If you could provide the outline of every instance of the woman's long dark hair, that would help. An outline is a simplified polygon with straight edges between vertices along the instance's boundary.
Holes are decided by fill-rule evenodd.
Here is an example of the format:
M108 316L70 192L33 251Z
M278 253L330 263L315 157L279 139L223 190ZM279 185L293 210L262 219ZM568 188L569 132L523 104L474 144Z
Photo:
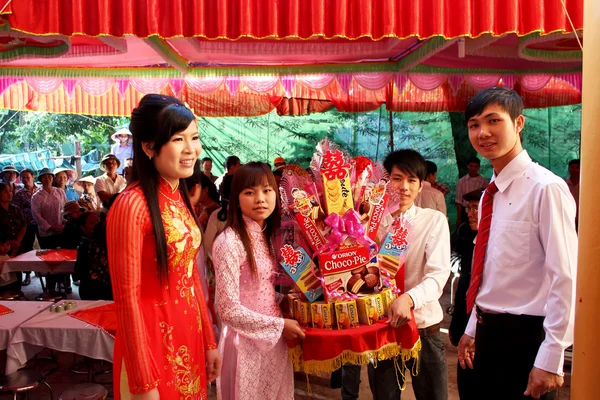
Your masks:
M252 274L256 276L257 272L257 268L249 235L242 216L242 212L239 203L239 195L246 189L267 183L272 187L276 194L276 202L275 209L266 220L266 228L264 233L271 255L275 258L274 249L275 240L281 221L281 208L280 199L275 178L268 164L260 162L249 162L238 169L233 176L228 213L228 217L226 226L231 228L239 235L247 255Z
M195 118L193 114L179 99L169 96L154 94L148 94L142 98L137 107L133 110L129 128L133 136L133 146L134 152L132 174L132 182L139 182L147 202L155 238L156 256L160 280L168 279L168 259L166 239L158 199L158 189L160 176L152 161L145 153L142 147L143 143L151 143L155 153L159 154L161 149L170 139L173 135L186 129ZM179 189L183 199L191 215L195 216L183 178L179 180Z

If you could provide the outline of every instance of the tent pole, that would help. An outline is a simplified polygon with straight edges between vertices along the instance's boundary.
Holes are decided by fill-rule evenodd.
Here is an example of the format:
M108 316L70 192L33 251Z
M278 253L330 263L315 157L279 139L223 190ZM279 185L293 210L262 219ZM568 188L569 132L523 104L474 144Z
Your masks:
M596 72L600 63L600 31L600 1L584 1L584 18L585 48L583 60L583 74L581 162L579 237L579 251L577 285L574 356L572 374L571 400L586 400L598 397L598 369L600 365L600 342L597 337L597 332L600 327L600 261L600 215L597 211L597 200L600 196L600 186L594 183L600 173L600 163L597 158L600 153L600 137L598 129L600 110L600 75Z
M394 150L394 139L393 120L393 112L391 111L389 111L389 144L390 152L393 152Z

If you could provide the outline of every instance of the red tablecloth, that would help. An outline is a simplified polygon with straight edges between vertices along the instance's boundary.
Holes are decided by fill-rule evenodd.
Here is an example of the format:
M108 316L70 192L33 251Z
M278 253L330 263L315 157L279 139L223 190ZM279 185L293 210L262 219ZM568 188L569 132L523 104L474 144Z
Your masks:
M38 252L36 255L45 262L50 270L52 270L65 261L69 261L76 260L77 256L77 250L65 249L58 250L44 250L44 252Z
M11 313L15 312L13 310L3 305L0 305L0 316L3 315Z
M357 365L368 364L372 359L374 362L399 357L401 362L417 357L420 346L419 333L413 319L410 323L394 330L388 323L381 321L372 325L362 325L358 328L345 330L330 330L307 328L305 332L306 336L304 340L287 341L295 371L303 371L309 374L322 374L331 372L338 369L346 363Z
M117 331L117 324L116 309L114 303L73 312L69 314L70 316L78 319L98 327L114 338Z

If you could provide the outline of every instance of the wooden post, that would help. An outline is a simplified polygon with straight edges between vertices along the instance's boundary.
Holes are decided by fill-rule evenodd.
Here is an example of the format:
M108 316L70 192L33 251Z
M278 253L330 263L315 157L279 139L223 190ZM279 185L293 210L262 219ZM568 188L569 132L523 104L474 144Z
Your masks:
M584 16L585 48L583 60L583 76L581 162L579 240L579 245L574 347L571 392L571 400L586 400L598 398L598 382L600 362L600 342L597 337L597 331L600 326L600 240L600 213L598 213L597 202L600 197L600 187L594 182L600 174L600 163L597 158L600 153L600 138L598 127L600 120L600 75L597 70L600 63L600 5L600 1L584 1Z
M75 141L74 145L75 149L75 155L76 169L78 177L81 178L82 176L81 154L81 144L79 141Z

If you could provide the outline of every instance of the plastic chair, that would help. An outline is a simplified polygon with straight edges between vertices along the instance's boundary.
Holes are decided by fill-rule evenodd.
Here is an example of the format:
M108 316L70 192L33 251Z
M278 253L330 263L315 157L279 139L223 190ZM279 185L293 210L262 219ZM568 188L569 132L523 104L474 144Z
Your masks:
M38 370L21 370L14 373L7 375L0 376L0 393L13 393L13 399L16 400L18 394L25 393L27 394L27 398L29 399L30 391L36 388L41 384L44 384L50 392L50 399L53 400L53 394L51 386L44 380L44 376Z
M64 391L59 398L59 400L105 400L108 395L108 391L103 385L92 383L85 383L83 384L79 384L69 388Z

